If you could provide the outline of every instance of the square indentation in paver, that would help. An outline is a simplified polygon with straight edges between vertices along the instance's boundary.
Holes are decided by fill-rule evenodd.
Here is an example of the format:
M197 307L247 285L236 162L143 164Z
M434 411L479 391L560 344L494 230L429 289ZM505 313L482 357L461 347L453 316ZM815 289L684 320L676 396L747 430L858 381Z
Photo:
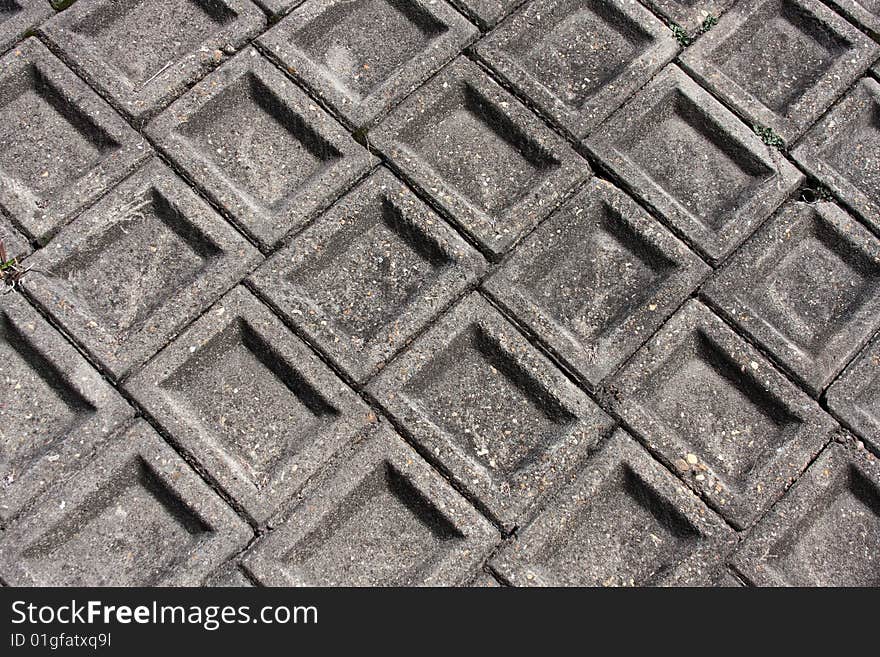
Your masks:
M492 560L492 567L503 577L516 586L635 586L700 584L729 547L733 532L623 430L618 430L604 446L581 468L576 477L547 504L544 511Z
M867 441L880 451L880 338L875 338L871 345L851 363L847 369L831 386L826 395L828 406L835 415Z
M47 0L0 0L0 53L12 46L32 29L53 15L52 7Z
M755 124L770 128L787 142L793 142L816 119L861 75L880 54L880 47L818 0L748 0L739 3L724 14L719 23L683 54L682 60L687 69Z
M260 39L260 44L273 53L292 74L313 89L352 125L358 128L372 122L430 76L478 35L478 30L444 1L396 0L309 0L289 14L283 21Z
M591 388L613 371L650 336L712 270L660 224L638 207L628 196L606 181L596 179L534 231L497 273L484 285L489 292L553 349Z
M405 101L370 136L370 142L383 151L402 172L443 207L461 227L495 255L503 253L522 235L553 210L572 188L591 174L588 164L523 106L471 62L461 57Z
M679 26L692 35L696 33L710 15L717 20L736 0L645 0L647 5L663 16L671 23Z
M575 0L539 0L530 4L478 44L477 52L488 64L533 101L575 138L582 138L610 114L677 54L679 48L669 29L641 5L620 0L579 2Z
M791 202L783 207L725 267L706 288L705 294L722 312L771 352L812 394L818 395L846 365L880 327L880 241L833 203L810 204Z
M166 153L218 204L228 211L235 222L265 246L272 246L292 230L300 228L368 171L374 159L347 132L252 47L243 52L202 81L148 125L147 132Z
M319 585L324 586L449 586L462 584L470 579L500 538L496 530L411 448L384 426L367 438L317 485L311 486L285 523L255 547L244 563L249 572L264 585L277 586Z
M609 403L654 452L737 527L747 527L779 497L824 445L834 424L818 405L774 368L756 349L747 343L702 304L694 301L688 303L644 346L607 387Z
M147 411L259 524L265 521L298 492L303 483L333 456L371 416L368 408L267 308L240 286L223 298L125 385Z
M135 168L152 151L145 141L119 117L111 107L93 92L39 42L32 38L7 53L0 62L0 203L13 222L35 240L46 241L71 218Z
M160 349L172 337L259 262L260 254L168 168L155 159L129 178L60 233L52 243L29 258L28 265L35 267L22 282L27 290L114 377L121 378Z
M41 31L83 77L122 111L139 123L153 115L221 61L225 52L238 47L254 36L266 24L263 13L247 0L135 0L123 3L113 0L80 0L42 27Z
M2 494L0 505L0 524L5 524L52 482L75 471L113 430L135 414L118 393L18 294L8 294L0 299L0 490Z
M834 443L813 464L783 499L760 523L734 556L733 565L751 583L762 586L880 586L880 468L876 458L866 452Z
M254 536L249 526L234 513L145 422L141 421L114 437L105 450L62 486L55 487L33 514L7 530L0 542L0 570L8 584L16 586L196 586L223 561L242 548Z
M880 82L865 77L851 89L845 98L832 109L803 139L792 154L803 167L837 194L868 223L880 232Z
M775 150L767 147L731 113L674 66L669 66L600 128L586 143L595 156L621 177L628 188L659 212L675 230L684 236L713 263L722 260L746 239L801 181L803 176Z
M462 293L485 269L485 260L450 227L386 169L380 169L307 228L292 243L264 264L251 278L255 286L288 321L301 329L355 379L362 380L373 374L442 309Z
M474 293L461 302L390 365L371 385L371 391L422 448L486 507L489 513L508 529L526 519L531 507L582 461L590 448L610 430L611 420L539 352L479 294Z

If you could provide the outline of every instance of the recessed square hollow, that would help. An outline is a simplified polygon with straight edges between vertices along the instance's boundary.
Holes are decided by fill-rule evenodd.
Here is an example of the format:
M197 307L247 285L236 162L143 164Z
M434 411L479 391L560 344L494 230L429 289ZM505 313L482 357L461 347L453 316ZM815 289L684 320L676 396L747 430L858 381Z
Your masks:
M366 226L356 221L335 236L322 251L320 257L289 273L289 280L303 288L306 297L337 320L338 325L344 332L365 342L370 341L438 278L441 269L451 263L434 239L409 220L390 197L376 197L363 213L374 213L374 217Z
M750 473L758 469L786 439L789 426L798 422L781 403L774 399L709 336L698 330L692 341L679 347L653 375L651 405L668 427L678 435L685 449L694 453L733 489L741 489L747 484Z
M0 83L0 98L4 99L0 108L0 142L5 146L0 151L0 171L6 179L3 183L20 197L39 207L46 206L56 190L81 178L111 151L121 147L118 143L70 100L70 95L60 89L44 75L39 66L31 64L14 76Z
M209 260L220 255L220 249L196 227L188 222L158 188L151 188L120 208L115 216L107 217L107 229L82 249L74 253L53 268L53 275L67 282L76 297L85 301L94 312L104 320L104 327L123 335L140 327L174 292L190 285L205 268Z
M169 64L196 50L210 35L235 18L235 13L220 0L173 0L162 2L161 20L156 15L156 4L150 0L131 0L127 2L108 2L100 5L72 27L74 31L88 38L106 60L125 75L135 88L141 87Z
M774 173L743 146L729 136L722 126L686 94L676 89L666 96L621 140L619 147L659 186L678 202L708 230L719 233L762 183Z
M251 475L253 484L258 488L271 481L277 468L315 440L321 426L339 416L337 409L327 400L245 320L238 318L216 335L161 384L162 388L172 392L175 403L180 405L182 415L191 419L223 452Z
M312 581L335 586L399 586L424 579L444 556L444 544L463 538L461 532L402 474L390 462L383 462L363 479L317 526L288 552L285 559L306 582Z
M158 583L214 532L206 520L196 514L145 460L138 457L108 475L106 482L22 551L22 559L26 562L37 562L46 581L62 581L72 586L113 586L150 585Z
M724 43L713 53L712 58L723 72L769 109L783 115L821 80L837 59L845 55L851 44L827 28L807 9L790 0L779 0L763 5Z
M575 422L575 418L546 392L491 335L478 325L471 325L454 339L410 381L407 387L411 396L419 401L431 420L482 465L504 477L515 475L531 466L566 433L567 426Z
M423 121L416 122L407 129L408 135L402 137L401 141L411 145L429 165L449 184L479 209L491 215L499 215L513 206L533 189L546 172L559 164L555 158L541 147L478 90L466 82L461 82L435 105L433 114L428 113ZM518 227L511 227L511 232L517 232Z
M768 566L780 573L789 584L799 586L880 586L880 489L855 467L850 466L814 505L810 512L771 548L770 553L778 558L768 560Z
M95 407L70 385L65 375L29 339L5 313L0 313L0 480L10 482L27 470L38 460L51 454L61 440L76 429L90 414L95 412Z
M447 31L447 27L418 5L404 0L355 0L332 4L316 17L302 26L293 36L294 43L310 60L319 64L350 94L360 99L367 97L403 65L428 47L432 40ZM375 38L378 33L386 36L381 43Z
M636 21L616 7L597 0L585 2L565 2L555 5L548 14L542 14L536 28L532 23L519 31L516 37L505 44L504 50L570 108L578 110L599 90L618 76L652 41L651 37Z
M843 125L837 123L834 128L839 131L837 136L831 140L824 150L823 156L845 179L853 184L876 204L880 205L880 98L874 98L867 111L858 116L848 115L842 118L847 122Z
M623 464L614 469L583 508L560 529L556 540L550 543L534 561L553 574L553 583L562 586L647 585L667 572L688 555L699 536L697 529L630 466Z
M242 192L269 210L276 209L343 156L341 152L312 128L306 120L286 104L256 75L247 73L200 108L196 114L180 128L181 134L191 142L201 157L216 166L226 178Z

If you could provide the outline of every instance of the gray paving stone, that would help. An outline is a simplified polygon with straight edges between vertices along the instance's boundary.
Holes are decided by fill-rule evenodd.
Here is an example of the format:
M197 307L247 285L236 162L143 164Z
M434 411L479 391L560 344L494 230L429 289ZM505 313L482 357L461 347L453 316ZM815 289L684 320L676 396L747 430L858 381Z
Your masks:
M526 520L537 503L580 463L602 436L609 433L612 421L478 293L473 293L441 319L376 378L369 390L421 447L471 495L479 499L493 517L508 530Z
M735 554L733 564L752 584L763 586L875 586L880 583L880 465L875 457L865 451L845 447L835 443L830 446L763 520Z
M769 351L803 385L815 396L823 391L880 327L880 241L835 204L825 202L813 204L790 202L780 210L704 289L706 296L732 321Z
M220 563L242 549L253 534L249 526L236 515L143 420L113 438L113 442L72 479L46 493L36 513L5 531L0 539L0 574L12 586L195 586Z
M0 525L5 525L52 482L63 478L78 469L113 430L133 416L134 412L117 393L58 332L53 329L19 294L8 294L0 298L0 456Z
M7 259L16 259L21 260L32 252L32 249L23 235L16 230L7 219L0 215L0 238L6 250Z
M61 54L81 76L135 122L142 123L215 67L231 52L256 35L265 25L266 20L262 11L247 0L136 0L124 3L113 0L78 0L74 4L43 26L40 32Z
M864 78L858 82L830 112L808 132L792 154L799 164L828 187L858 213L860 217L880 232L880 117L880 82L869 78Z
M434 198L464 230L497 257L508 250L518 238L551 212L574 186L590 175L589 165L568 144L545 126L528 110L487 76L477 65L460 57L404 102L369 136L370 142L382 151L416 185Z
M235 562L229 562L220 568L205 581L205 586L215 587L234 588L250 588L255 586L244 573L239 563Z
M590 387L595 387L643 344L712 270L684 245L611 183L595 178L587 186L531 234L484 287L496 299L543 341Z
M245 558L244 565L251 574L263 584L273 586L310 585L339 586L447 586L461 584L471 578L500 539L498 532L413 450L383 424L376 434L364 439L355 452L343 460L331 474L309 491L284 524L264 538Z
M0 53L11 47L34 28L54 14L48 0L5 0L0 7Z
M690 35L694 35L709 17L719 18L736 0L645 0L646 4L672 23L686 30Z
M767 146L729 111L676 67L670 65L594 133L585 143L594 156L619 176L632 193L654 208L674 230L683 235L713 264L723 260L749 236L803 180L803 176L776 150Z
M266 522L301 489L303 484L376 415L321 362L291 331L247 290L239 286L218 302L125 385L127 389L158 424L236 500L258 525Z
M678 54L679 47L668 28L642 5L624 0L535 0L476 45L476 53L513 86L517 88L575 139L583 138Z
M253 2L262 8L270 16L270 22L278 21L282 16L301 4L305 0L253 0Z
M832 6L839 13L858 25L876 40L880 40L880 4L875 0L829 0L828 4Z
M253 48L249 48L219 68L176 101L147 127L147 133L164 152L218 204L230 213L234 221L264 246L273 247L288 233L303 226L369 170L373 163L373 157L293 83Z
M844 423L868 442L880 453L880 337L878 337L852 362L840 377L831 385L826 394L827 406Z
M516 8L529 0L451 0L452 4L477 24L481 29L486 30L490 29Z
M828 441L835 423L817 404L784 377L763 356L698 301L688 302L623 369L607 388L610 405L661 459L737 528L748 527L787 489Z
M62 226L150 155L153 150L113 109L70 71L35 38L30 38L0 58L0 204L15 223L33 239L45 242Z
M259 262L261 255L165 165L154 159L118 186L58 234L50 244L30 257L26 263L35 268L22 281L23 288L113 376L120 379L146 360Z
M291 74L313 90L356 129L372 123L455 56L479 35L479 31L444 0L309 0L292 12L279 24L259 39L261 45L276 56Z
M732 546L732 530L658 463L626 432L618 430L596 455L590 458L568 485L546 505L546 509L491 561L492 567L515 586L616 586L693 585L704 581L717 563Z
M289 322L299 328L353 378L360 382L372 375L436 315L474 283L486 266L485 259L384 167L375 172L302 233L292 243L266 262L252 277L253 284Z
M682 55L681 61L690 72L756 125L770 128L786 142L794 142L880 55L880 46L817 0L746 0L738 3L724 14L718 24Z
M496 578L491 574L485 571L481 571L467 586L471 588L501 588L502 586Z

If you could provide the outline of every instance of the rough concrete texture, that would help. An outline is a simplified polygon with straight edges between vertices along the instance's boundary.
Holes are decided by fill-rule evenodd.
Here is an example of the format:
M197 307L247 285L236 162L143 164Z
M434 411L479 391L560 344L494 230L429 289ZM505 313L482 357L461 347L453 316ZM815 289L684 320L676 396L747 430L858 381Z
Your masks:
M880 40L877 0L79 0L53 12L45 0L0 0L0 235L10 261L0 263L0 584L385 585L677 585L878 584L880 537Z

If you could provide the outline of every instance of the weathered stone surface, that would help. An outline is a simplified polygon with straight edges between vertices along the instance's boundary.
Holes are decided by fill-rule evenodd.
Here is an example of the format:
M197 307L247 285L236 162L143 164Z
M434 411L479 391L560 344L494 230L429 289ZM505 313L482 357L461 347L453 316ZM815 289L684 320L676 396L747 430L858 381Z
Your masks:
M252 278L253 284L289 322L299 328L341 367L357 380L368 378L441 311L465 291L485 269L485 259L384 167L369 177L257 271Z
M487 30L495 25L518 6L523 4L528 0L451 0L452 4L478 24L483 30Z
M745 0L730 8L722 17L719 23L682 55L682 63L689 71L756 125L770 128L786 142L793 142L863 73L880 54L880 46L817 0Z
M513 584L519 586L617 586L692 585L703 582L732 546L732 530L656 461L625 431L619 430L578 472L569 485L547 503L544 511L492 560L492 567Z
M120 379L146 360L259 262L260 254L163 163L153 159L63 230L49 245L30 257L26 263L35 268L21 282L26 291L71 334L113 376Z
M478 30L443 0L309 0L293 11L279 24L259 39L261 45L278 58L287 71L317 93L354 128L360 128L382 115L455 56L479 34Z
M586 141L587 148L606 166L619 176L630 190L661 214L674 230L683 235L713 264L723 260L749 236L799 184L803 177L778 151L767 146L729 111L676 67L670 65Z
M826 398L828 406L832 412L880 453L880 337L878 337L857 357L827 391Z
M384 153L416 185L435 199L463 229L495 256L503 254L526 232L550 213L576 184L590 176L588 163L516 100L469 60L459 58L411 96L369 135L370 142Z
M219 68L174 103L145 129L160 148L202 188L212 200L229 212L236 224L265 246L274 246L288 233L303 226L368 171L373 162L372 157L322 109L253 48L249 48Z
M679 48L669 29L640 4L621 0L587 0L535 0L477 44L476 51L483 60L576 139L584 137L677 54Z
M828 3L840 13L861 27L876 40L880 39L880 4L875 0L829 0Z
M690 35L694 35L710 17L718 19L736 0L645 0L646 4L673 24L681 27Z
M129 173L153 151L146 141L127 125L111 107L81 81L35 38L30 38L10 51L0 59L0 204L13 221L34 240L46 241L75 215Z
M463 489L481 501L491 515L509 530L524 521L537 503L582 462L589 450L611 429L612 421L581 391L568 380L478 293L473 293L443 317L373 381L369 390L423 449L459 482Z
M623 369L607 388L608 401L655 454L738 528L748 527L787 489L828 441L834 424L815 402L788 381L763 356L700 303L693 300L684 306Z
M833 203L822 202L813 204L790 202L784 206L716 276L706 289L706 295L728 318L763 346L813 394L819 395L880 327L880 241Z
M3 244L6 251L7 259L16 259L20 261L32 252L32 249L25 237L20 233L0 214L0 240Z
M113 442L73 478L46 493L38 509L26 519L8 528L0 539L0 574L12 586L115 586L196 585L220 563L242 549L253 534L249 526L238 517L145 422L141 421L113 438Z
M497 531L399 437L383 425L374 434L366 438L319 484L311 486L285 523L258 543L243 561L249 572L264 585L277 586L306 585L345 586L371 586L458 585L470 580L500 538Z
M247 576L238 562L234 561L230 561L225 564L205 580L204 586L208 586L218 588L251 588L255 586Z
M764 586L877 586L880 581L880 468L876 457L864 451L834 443L829 447L751 534L734 556L733 565L752 584Z
M51 17L53 12L48 0L5 0L0 6L0 52L4 52L41 23Z

